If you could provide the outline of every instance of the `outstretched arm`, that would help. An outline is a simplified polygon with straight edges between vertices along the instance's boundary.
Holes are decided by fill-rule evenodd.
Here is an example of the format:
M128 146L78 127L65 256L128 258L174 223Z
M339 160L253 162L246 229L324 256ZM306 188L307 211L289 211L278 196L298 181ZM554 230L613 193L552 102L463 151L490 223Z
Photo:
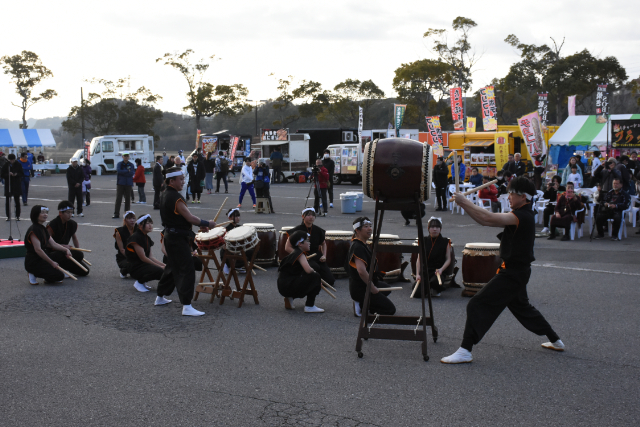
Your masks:
M492 213L474 204L459 192L454 194L455 201L460 207L464 209L467 214L479 224L484 226L501 227L508 225L518 225L518 218L513 213Z

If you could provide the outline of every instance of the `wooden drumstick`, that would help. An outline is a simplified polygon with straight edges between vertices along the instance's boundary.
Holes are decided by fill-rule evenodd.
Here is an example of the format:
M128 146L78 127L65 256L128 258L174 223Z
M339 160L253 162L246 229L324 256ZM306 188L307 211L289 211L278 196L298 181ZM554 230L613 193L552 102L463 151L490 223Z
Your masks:
M435 273L440 286L442 286L442 282L441 277L437 269L435 272Z
M391 271L385 272L385 276L388 276L400 274L401 270L402 269L396 269Z
M497 180L493 180L489 182L480 186L474 188L463 193L462 192L462 196L466 196L474 193L487 187L496 183L497 183ZM454 197L451 197L449 201L451 202L454 201Z
M215 224L217 225L213 228L217 227L220 227L231 223L234 221L230 220L219 224Z
M337 290L322 279L321 280L322 284L331 290L335 292L337 292Z
M91 252L91 250L79 248L71 247L68 249L82 252Z
M389 288L378 288L380 292L393 291L398 291L404 289L401 287L391 287Z
M333 294L323 285L321 285L322 289L330 295L333 299L337 299L337 297Z
M225 204L228 199L228 197L227 196L221 205L214 219L214 222L216 222Z
M56 268L74 280L79 280L76 277L69 272L65 270L59 266Z
M310 259L316 256L318 254L316 253L313 254L309 256L307 256L307 259Z
M88 271L82 264L77 261L72 257L67 258L72 261L74 263L84 271L88 273Z
M257 273L253 269L252 267L251 271L254 276L257 276Z
M267 272L267 270L255 264L254 263L253 268L256 268L264 272Z
M87 265L92 266L92 264L85 258L81 261L84 261Z
M419 277L418 276L418 280L417 278L415 286L410 296L410 298L413 298L419 287L420 281L421 281Z

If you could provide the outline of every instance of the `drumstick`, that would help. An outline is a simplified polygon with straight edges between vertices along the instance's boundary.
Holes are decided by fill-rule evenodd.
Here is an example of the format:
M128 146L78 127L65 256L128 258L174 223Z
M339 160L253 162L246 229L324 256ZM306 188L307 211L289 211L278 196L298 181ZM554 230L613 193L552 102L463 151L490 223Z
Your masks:
M68 249L82 252L91 252L91 250L79 248L71 247Z
M316 253L313 254L309 256L307 256L307 259L310 259L316 256L318 254Z
M453 158L454 166L453 171L455 174L454 180L456 193L460 191L459 182L459 169L457 157L457 153L454 149L453 154Z
M90 265L88 266L92 266L92 265L85 257L82 261L86 262L86 264Z
M380 292L393 291L398 291L404 289L401 287L391 287L389 288L378 288Z
M415 287L414 288L410 296L410 298L413 298L419 287L420 281L421 281L419 277L416 281Z
M84 271L88 273L88 271L82 264L77 261L72 257L67 258L72 261L74 263Z
M322 284L331 290L335 292L337 292L337 290L322 279L321 280Z
M442 286L442 282L441 277L437 269L435 272L435 273L438 280L440 286Z
M220 227L231 223L234 221L232 220L230 220L219 224L215 224L217 225L213 228L217 227Z
M267 272L267 270L255 264L254 263L253 268L256 268L262 271Z
M397 269L395 270L394 270L386 272L385 273L386 276L395 275L399 274L401 271L401 269Z
M333 294L323 285L321 285L322 289L330 295L333 299L337 299L337 297Z
M69 272L65 270L59 266L56 268L74 280L79 280L76 277Z
M223 207L228 199L228 197L227 196L221 205L214 219L214 222L218 220L217 219L221 212Z
M251 271L254 276L257 276L257 272L256 274L255 270L253 270L253 267Z
M462 196L466 196L474 193L491 185L495 184L498 180L493 180L489 182L480 186L474 188L463 193L462 192ZM454 201L454 197L451 197L449 201Z

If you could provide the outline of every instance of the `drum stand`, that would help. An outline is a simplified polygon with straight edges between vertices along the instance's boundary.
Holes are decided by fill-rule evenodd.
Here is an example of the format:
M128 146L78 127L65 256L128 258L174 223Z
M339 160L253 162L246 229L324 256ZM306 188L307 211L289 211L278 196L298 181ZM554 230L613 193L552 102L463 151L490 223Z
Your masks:
M210 303L212 303L214 299L218 294L219 285L223 270L215 251L220 248L213 249L209 249L207 255L203 255L200 249L198 247L198 257L202 260L203 268L200 279L195 291L194 301L198 300L199 293L210 293L211 295ZM212 259L214 262L218 273L215 283L209 268L209 263ZM205 278L206 274L210 282L204 282Z
M230 271L225 279L222 268L219 269L218 279L222 275L223 282L220 297L220 304L221 306L227 296L231 298L239 297L238 308L242 306L245 294L253 296L254 303L257 305L259 304L257 291L256 291L252 275L254 262L260 246L260 241L253 250L253 253L249 261L243 248L240 255L235 255L226 250L221 263L224 265L228 259ZM245 279L241 288L236 269L236 261L243 261L246 271ZM230 285L232 277L234 279L236 290L231 289Z
M433 319L433 313L428 273L426 252L424 246L424 237L421 219L417 220L419 247L411 244L395 245L379 245L379 239L383 222L383 218L385 210L396 211L403 211L415 210L420 219L420 202L417 192L412 200L403 200L381 201L377 192L375 211L373 235L372 259L375 260L378 252L420 253L421 271L425 280L420 281L420 288L422 316L394 316L373 314L369 313L371 287L367 286L359 327L356 349L359 358L363 357L362 349L363 339L381 339L411 341L422 341L422 353L424 361L428 361L429 357L427 353L427 326L431 326L433 341L437 342L438 332ZM373 325L403 325L412 326L413 329L378 328ZM375 273L376 262L372 262L369 268L369 278ZM427 299L429 308L429 317L425 312L425 298ZM380 292L384 292L384 288L380 288Z

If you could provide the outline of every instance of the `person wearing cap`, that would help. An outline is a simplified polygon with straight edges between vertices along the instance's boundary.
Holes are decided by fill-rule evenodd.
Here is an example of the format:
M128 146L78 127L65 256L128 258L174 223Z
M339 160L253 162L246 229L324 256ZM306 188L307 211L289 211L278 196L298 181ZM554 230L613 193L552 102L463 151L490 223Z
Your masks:
M425 280L429 280L430 287L432 296L440 297L441 293L445 288L439 282L436 275L436 271L442 278L446 269L448 268L451 262L451 240L441 235L442 225L442 218L431 217L427 223L428 237L424 243L427 255L427 276L421 275L421 258L419 253L416 262L416 278L426 284ZM414 295L415 298L420 298L419 289Z
M367 242L371 237L372 233L372 224L368 217L360 217L353 221L353 227L354 233L352 238L345 266L348 272L349 278L349 289L350 295L353 301L354 311L354 315L360 317L366 294L367 285L370 285L369 308L369 313L373 314L388 315L394 315L396 311L395 304L388 298L389 292L384 292L384 288L389 286L381 280L383 277L378 268L379 264L377 260L373 260L373 254ZM375 262L376 267L373 275L370 279L369 272L370 263Z
M71 205L71 209L73 212L74 203L77 203L77 210L78 216L83 217L83 205L82 186L85 179L85 175L83 169L78 164L78 159L74 157L71 160L71 164L66 171L66 178L68 186L68 201Z
M177 158L180 158L182 164L186 164L186 160L183 154L183 150L180 150L179 149Z
M125 252L128 264L128 270L131 277L135 279L134 288L140 292L148 292L150 288L146 283L152 280L161 280L166 265L153 257L151 248L155 244L147 235L153 231L153 222L149 214L139 216L136 222L136 228L127 241Z
M443 157L438 157L436 164L433 170L433 183L435 187L436 193L436 198L438 206L437 211L446 211L448 204L446 198L447 189L448 173L448 169Z
M315 300L321 289L321 277L312 267L304 254L310 250L310 237L308 233L299 230L290 234L289 242L293 241L292 245L294 249L281 261L278 270L279 271L277 283L279 293L284 297L285 308L291 310L295 308L293 301L296 298L306 298L304 313L321 313L325 310L315 305Z
M68 249L80 247L78 238L76 234L79 225L75 221L71 219L74 208L72 204L68 201L64 200L58 204L58 216L47 224L47 230L51 238L59 245ZM82 263L84 254L80 251L71 251L72 258L83 265L85 269L80 268L77 264L63 256L61 252L56 252L49 256L55 261L64 269L77 276L85 276L89 274L89 266ZM69 245L72 240L73 246Z
M28 273L29 283L33 285L39 285L37 278L43 278L46 283L60 283L64 278L68 276L58 269L59 265L55 260L51 258L53 251L58 251L69 259L72 255L70 250L56 243L50 236L44 224L48 217L49 210L46 206L36 205L31 208L30 217L32 224L26 232L24 239L24 243L26 250L24 265Z
M508 213L492 213L476 205L459 192L454 195L456 203L474 220L482 226L503 227L503 231L497 236L500 240L500 256L503 262L497 273L467 304L467 316L461 346L454 354L440 359L442 363L451 364L468 363L473 361L472 348L477 345L506 307L526 329L538 335L546 335L550 341L542 344L543 348L559 351L563 351L565 347L557 334L539 311L531 305L527 292L527 284L531 275L531 264L534 260L534 246L536 225L531 201L536 194L534 183L526 177L515 177L508 185L508 196L512 211Z
M32 163L29 159L27 151L20 154L19 164L23 167L23 175L21 181L21 191L23 206L28 206L28 194L31 176L33 169Z
M13 197L15 205L15 215L16 221L20 221L21 208L20 199L22 188L22 178L24 175L24 171L21 165L17 162L15 154L11 153L7 156L8 160L4 165L0 173L5 182L4 189L4 194L6 198L6 211L7 221L10 221L11 217L10 206L10 201Z
M236 207L240 208L246 191L248 190L250 195L253 202L253 207L256 208L256 198L254 190L253 177L253 169L251 165L251 158L247 156L244 160L244 165L241 172L241 189L239 197L239 203Z
M117 190L114 214L112 218L119 218L120 208L122 203L122 199L124 196L125 202L124 210L129 212L131 201L133 194L132 188L133 186L133 178L135 174L135 165L129 161L129 153L126 152L122 154L122 161L117 163Z
M136 214L132 211L128 211L124 213L123 222L123 226L115 228L113 236L115 240L114 246L117 251L116 256L116 262L120 271L120 276L123 280L129 273L129 265L126 256L125 247L130 236L134 233L136 224Z

